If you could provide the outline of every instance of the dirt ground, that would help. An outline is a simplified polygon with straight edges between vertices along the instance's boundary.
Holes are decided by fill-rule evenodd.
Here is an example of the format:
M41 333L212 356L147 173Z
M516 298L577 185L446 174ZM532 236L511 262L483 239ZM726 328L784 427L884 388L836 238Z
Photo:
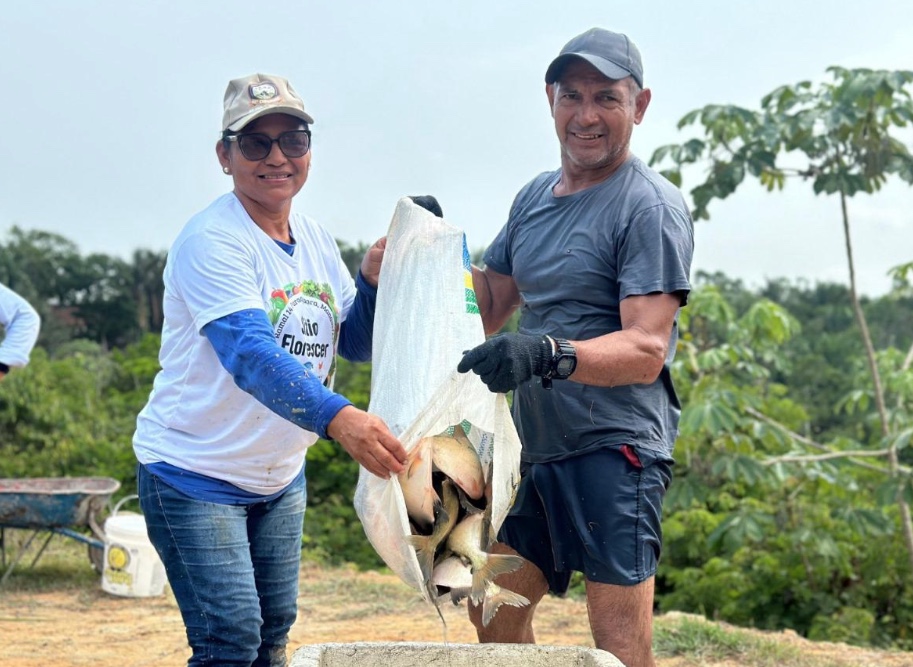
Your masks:
M34 591L0 590L0 664L9 667L71 667L89 665L96 667L136 667L185 664L189 654L179 613L169 589L159 598L121 598L104 592L98 586L69 586L61 590ZM291 632L289 654L304 644L361 641L403 641L475 643L475 637L464 607L445 606L446 638L436 612L393 575L343 569L325 570L309 566L302 569L298 620ZM539 644L591 646L585 603L566 599L547 598L540 606L535 627ZM779 641L801 644L812 658L809 666L855 666L913 667L913 654L882 653L840 645L807 642L792 633L771 634ZM660 658L659 667L745 667L741 661L712 662L704 659Z

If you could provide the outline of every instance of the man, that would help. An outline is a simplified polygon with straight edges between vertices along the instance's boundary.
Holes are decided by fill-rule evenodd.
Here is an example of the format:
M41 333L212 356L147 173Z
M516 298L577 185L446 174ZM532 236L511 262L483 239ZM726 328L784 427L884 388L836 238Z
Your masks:
M520 553L528 562L518 571L498 578L497 584L531 599L528 608L501 608L488 627L482 627L480 609L470 605L470 615L482 642L534 643L532 621L537 603L547 591L566 593L572 571L584 572L590 624L596 647L612 652L628 667L654 666L651 647L654 580L661 544L661 506L671 476L672 452L680 409L669 375L677 339L677 313L687 300L693 243L692 221L680 191L629 152L632 129L643 120L652 92L644 87L640 52L625 35L594 28L571 40L546 70L546 90L561 150L561 168L534 178L516 197L506 224L487 251L484 270L474 269L473 278L486 333L498 332L516 308L522 309L518 332L493 337L464 355L458 370L477 372L493 392L514 391L513 414L523 446L522 478L515 503L493 549L501 553Z
M0 324L4 331L4 336L0 345L0 381L10 372L12 367L22 367L28 364L31 352L38 338L40 327L40 318L34 308L22 297L14 291L0 283Z

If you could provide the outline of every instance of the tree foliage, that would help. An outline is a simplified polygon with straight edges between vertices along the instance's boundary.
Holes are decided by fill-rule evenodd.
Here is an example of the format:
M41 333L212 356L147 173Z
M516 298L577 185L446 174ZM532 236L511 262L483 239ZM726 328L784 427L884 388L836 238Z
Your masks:
M688 113L678 123L679 130L694 125L702 125L703 137L658 148L651 158L651 164L673 163L661 172L680 187L683 182L682 167L693 164L706 164L706 178L691 191L694 219L709 219L708 206L713 199L723 199L733 194L747 176L753 176L769 190L782 189L788 177L811 179L814 193L855 195L860 192L871 194L879 190L889 175L895 175L908 183L913 183L913 159L907 146L891 132L913 123L913 103L910 90L913 79L913 71L894 71L832 67L827 70L832 80L816 83L808 81L780 87L763 97L758 110L731 105L712 104ZM791 165L801 155L804 164Z
M815 84L805 81L792 86L782 86L762 98L759 111L728 105L709 105L688 113L678 126L703 125L703 138L693 138L680 145L663 146L654 153L651 164L671 160L674 166L664 172L674 183L682 184L681 166L701 162L708 167L704 181L691 190L696 219L709 218L708 207L712 199L723 199L734 193L747 174L755 177L770 190L782 187L788 174L811 180L814 193L838 196L849 277L849 304L861 338L867 374L839 405L845 409L866 409L870 400L874 410L852 435L869 448L872 427L878 431L880 450L887 458L891 479L885 487L893 494L899 512L898 522L905 541L909 566L913 570L913 513L910 508L909 473L900 466L910 421L905 406L910 397L899 396L896 409L889 403L891 390L883 378L885 355L877 350L856 284L855 264L847 199L861 192L871 194L879 190L890 175L913 184L913 155L896 133L913 122L913 72L829 67L830 80ZM901 374L909 369L913 356L913 348L900 365ZM905 281L909 268L895 268L895 280ZM787 166L791 159L803 161L799 167Z
M676 477L669 491L664 524L665 550L657 583L660 608L687 610L739 624L772 629L788 627L818 639L886 644L911 641L907 628L913 619L912 572L905 561L904 544L896 529L895 488L882 489L897 480L886 465L878 428L819 429L811 412L793 396L808 369L794 367L794 351L805 349L806 343L827 346L828 339L845 335L840 329L816 331L813 338L783 306L763 297L727 299L720 288L711 283L697 290L683 313L681 344L674 371L684 406L676 452ZM906 407L913 397L904 385L913 378L897 366L898 350L889 347L881 356L898 391L890 397ZM858 373L865 370L856 346L855 361L834 375L838 392L859 383ZM823 302L808 321L827 316L833 302ZM805 290L803 300L813 304L819 297L819 290ZM902 478L909 492L910 470ZM801 435L819 432L818 440ZM864 419L872 412L860 406Z

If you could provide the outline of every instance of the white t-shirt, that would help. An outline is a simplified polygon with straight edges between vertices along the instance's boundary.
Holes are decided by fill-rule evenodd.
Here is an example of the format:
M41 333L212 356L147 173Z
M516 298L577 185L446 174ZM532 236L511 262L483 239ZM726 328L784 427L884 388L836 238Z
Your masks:
M156 377L150 399L138 417L133 443L138 460L144 464L163 462L231 483L245 490L265 496L285 488L302 469L307 448L319 437L278 416L237 386L201 330L209 322L244 309L264 309L274 327L277 343L308 366L331 388L335 369L335 352L339 329L355 299L355 286L332 235L312 220L300 214L292 214L289 221L296 248L290 256L255 224L233 192L222 196L188 222L170 249L164 273L164 324L160 357L162 369Z

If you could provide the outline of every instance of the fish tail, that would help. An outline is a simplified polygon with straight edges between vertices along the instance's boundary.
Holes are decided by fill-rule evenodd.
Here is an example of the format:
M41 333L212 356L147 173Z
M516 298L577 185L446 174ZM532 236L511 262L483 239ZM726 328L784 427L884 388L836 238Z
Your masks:
M496 554L489 554L484 565L472 571L472 588L470 594L470 600L477 606L484 598L487 585L500 575L509 573L521 568L526 561L518 555Z
M496 591L486 591L483 601L483 610L482 617L483 627L487 627L497 612L501 605L506 604L510 606L519 607L529 605L529 600L521 595L511 591L497 587L492 587Z

